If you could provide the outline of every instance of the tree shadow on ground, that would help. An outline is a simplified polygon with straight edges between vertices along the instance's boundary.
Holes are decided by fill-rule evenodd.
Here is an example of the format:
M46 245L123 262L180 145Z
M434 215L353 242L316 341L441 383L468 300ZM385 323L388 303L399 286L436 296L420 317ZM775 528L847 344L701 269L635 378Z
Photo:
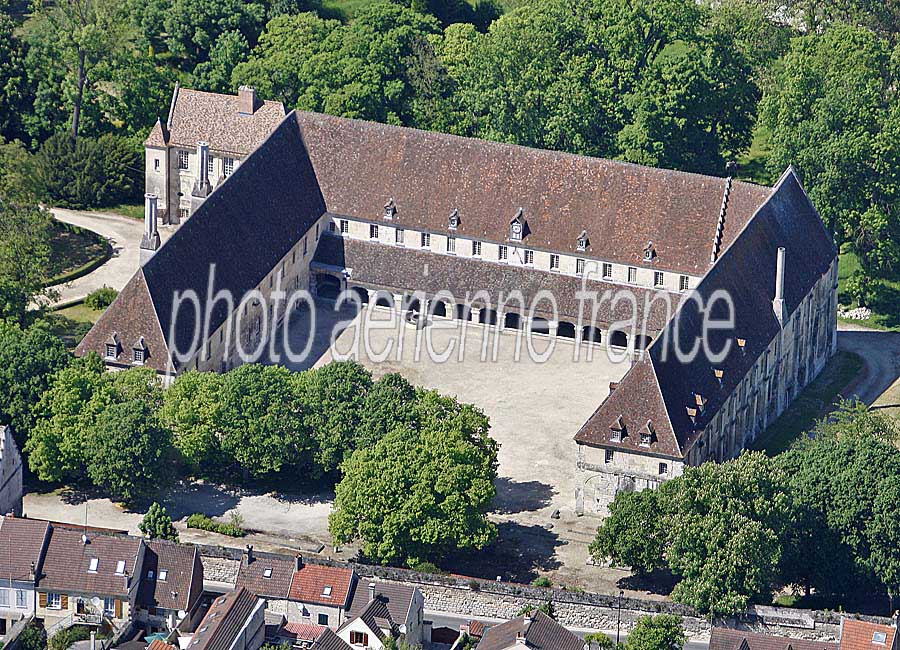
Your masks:
M174 521L196 513L202 513L211 517L221 516L234 508L239 504L241 496L240 492L212 484L194 482L178 484L167 496L164 503L169 514Z
M554 492L553 488L548 484L537 481L518 482L508 477L500 477L495 480L496 494L494 501L494 512L498 514L513 514L539 510L550 505Z
M620 588L632 591L641 591L659 595L667 596L671 593L678 581L677 577L672 574L668 569L659 569L648 574L643 575L635 574L620 579L617 583Z
M499 576L502 580L523 583L529 583L540 574L560 568L561 563L556 557L556 549L564 543L554 531L538 525L527 526L514 522L503 522L498 525L498 538L494 543L480 551L456 554L449 558L442 564L453 567L454 573L472 577L493 580Z

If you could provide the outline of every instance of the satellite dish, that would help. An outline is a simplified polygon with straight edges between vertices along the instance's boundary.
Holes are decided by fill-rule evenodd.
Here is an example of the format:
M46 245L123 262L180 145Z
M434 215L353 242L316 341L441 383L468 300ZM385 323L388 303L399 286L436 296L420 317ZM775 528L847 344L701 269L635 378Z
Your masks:
M183 620L187 616L187 612L183 610L179 610L178 613L178 618L179 620Z
M103 602L100 598L95 596L91 599L91 603L94 608L102 611Z

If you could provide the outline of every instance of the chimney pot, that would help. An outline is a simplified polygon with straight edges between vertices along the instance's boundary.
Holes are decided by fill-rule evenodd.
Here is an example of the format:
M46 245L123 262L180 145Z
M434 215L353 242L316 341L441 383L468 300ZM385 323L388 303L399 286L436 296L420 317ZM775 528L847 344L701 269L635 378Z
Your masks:
M246 545L246 550L247 560L248 566L253 560L253 546L251 545Z
M239 113L243 114L252 115L255 111L257 107L257 101L256 92L254 88L250 86L241 86L238 93L239 101Z

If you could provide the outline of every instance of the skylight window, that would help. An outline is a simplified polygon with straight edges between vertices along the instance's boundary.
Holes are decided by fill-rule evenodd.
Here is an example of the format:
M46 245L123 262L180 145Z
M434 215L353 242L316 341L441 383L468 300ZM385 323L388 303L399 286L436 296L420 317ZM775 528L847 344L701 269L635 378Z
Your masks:
M160 569L159 572L159 581L161 581L166 582L168 573L167 569Z
M263 573L263 577L269 580L272 576L272 571L273 571L271 567L268 567L264 569Z
M332 593L332 586L330 585L325 585L323 588L322 596L327 597L331 597Z
M95 573L98 571L99 559L97 558L90 558L88 572Z
M886 644L886 633L882 631L876 631L873 635L873 643L880 644Z
M119 560L116 565L115 574L118 575L124 575L126 566L126 562L123 560Z

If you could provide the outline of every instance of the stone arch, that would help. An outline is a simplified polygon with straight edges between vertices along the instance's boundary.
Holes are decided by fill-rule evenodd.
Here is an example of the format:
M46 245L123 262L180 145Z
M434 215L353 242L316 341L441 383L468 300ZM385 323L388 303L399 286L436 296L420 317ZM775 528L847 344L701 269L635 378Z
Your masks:
M375 306L387 308L392 309L395 307L395 302L392 294L384 291L379 291L376 295Z
M490 325L496 325L498 319L498 315L496 310L489 308L482 308L479 317L479 322L483 324Z
M574 324L570 322L564 321L559 321L557 329L557 336L566 338L575 339L576 332L576 328Z
M369 301L369 292L365 289L361 287L355 286L351 287L352 291L356 294L359 299L361 304L366 305Z
M522 325L522 320L519 314L515 312L507 312L504 316L504 327L508 329L521 329Z
M627 334L623 331L619 330L614 330L609 333L609 346L613 347L628 348L628 338Z
M452 310L453 318L460 320L469 320L471 314L469 306L465 304L455 304Z
M651 343L653 339L648 335L640 334L635 337L635 350L645 350Z
M448 313L448 307L446 302L439 300L435 300L432 304L431 311L431 315L435 317L447 317Z
M529 328L532 334L550 335L550 322L545 318L534 316L529 323Z
M582 341L592 343L600 344L603 338L601 330L594 326L584 326L582 329Z

